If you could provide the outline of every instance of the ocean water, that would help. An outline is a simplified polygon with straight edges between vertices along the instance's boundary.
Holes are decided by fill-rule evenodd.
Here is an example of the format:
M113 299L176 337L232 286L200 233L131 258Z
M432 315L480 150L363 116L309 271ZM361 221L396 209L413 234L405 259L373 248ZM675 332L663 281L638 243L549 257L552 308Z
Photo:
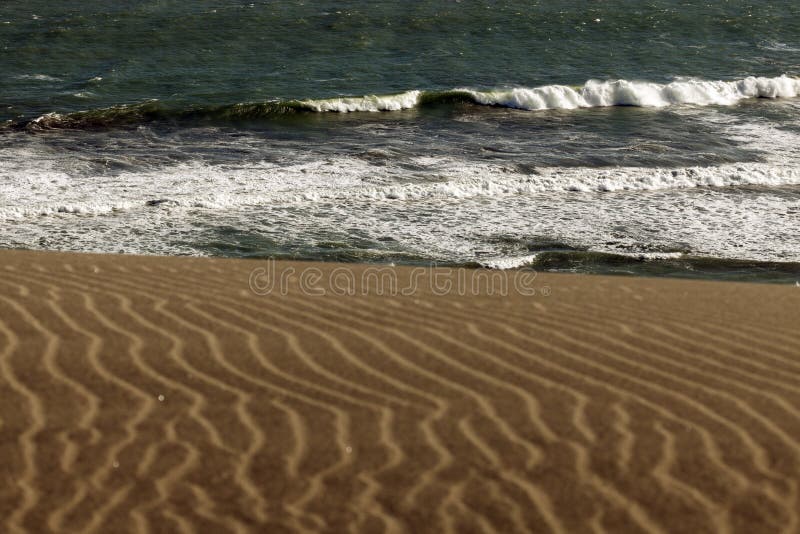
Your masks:
M625 273L790 282L800 280L800 3L794 1L500 1L212 1L10 0L0 6L0 247L82 251L443 264L585 272Z

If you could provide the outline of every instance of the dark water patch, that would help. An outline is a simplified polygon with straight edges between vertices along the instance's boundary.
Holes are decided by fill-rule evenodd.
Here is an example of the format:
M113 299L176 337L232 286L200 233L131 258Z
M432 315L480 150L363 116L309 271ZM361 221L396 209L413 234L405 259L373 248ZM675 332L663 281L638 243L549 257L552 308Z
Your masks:
M176 244L191 248L200 254L220 257L288 259L302 261L317 261L355 263L393 263L409 265L429 265L430 257L400 249L394 238L388 237L373 239L358 236L359 231L354 229L352 234L343 239L320 240L303 244L288 242L280 235L267 235L257 232L250 232L234 226L208 226L200 231L196 241L181 242Z
M517 240L501 237L495 239L499 244L504 239L517 250L510 257L517 256L521 245L534 255L522 268L542 272L554 272L630 276L641 276L765 283L793 284L800 283L800 263L786 262L767 262L716 258L686 254L680 247L647 253L618 254L593 251L545 237ZM407 250L392 237L359 239L353 238L322 240L301 245L286 241L280 237L248 232L232 226L208 227L204 237L184 244L202 254L221 257L290 259L291 260L419 266L425 267L434 266L457 268L487 268L481 261L460 261L421 254Z
M558 252L585 251L587 248L578 244L569 243L550 236L531 236L521 237L508 235L492 236L487 239L487 243L500 245L515 253L526 252Z
M150 200L145 202L145 206L150 207L174 207L180 204L176 201L165 198L160 199L156 199Z
M552 272L563 272L614 275L628 275L729 281L791 284L800 283L800 263L782 262L763 262L682 255L678 257L659 257L645 254L639 255L624 255L585 251L547 251L539 254L529 267L536 270Z
M85 130L142 125L152 123L176 123L188 125L199 124L225 124L257 120L309 110L297 102L279 102L247 103L219 106L174 108L157 101L150 101L137 104L123 105L64 114L53 112L31 119L13 120L9 128L33 131L60 129Z

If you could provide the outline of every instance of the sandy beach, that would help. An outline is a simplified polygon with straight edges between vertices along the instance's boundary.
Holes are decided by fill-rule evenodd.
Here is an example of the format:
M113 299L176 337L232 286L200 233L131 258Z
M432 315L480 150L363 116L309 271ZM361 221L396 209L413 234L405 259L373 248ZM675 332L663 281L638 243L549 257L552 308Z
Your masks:
M43 533L514 532L798 532L800 520L800 287L579 275L497 273L238 260L3 251L0 262L0 533Z

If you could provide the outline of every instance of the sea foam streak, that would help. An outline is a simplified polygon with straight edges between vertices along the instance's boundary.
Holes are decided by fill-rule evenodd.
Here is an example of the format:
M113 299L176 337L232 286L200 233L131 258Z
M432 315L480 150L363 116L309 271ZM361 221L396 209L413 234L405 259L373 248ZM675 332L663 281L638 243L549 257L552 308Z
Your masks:
M380 174L375 167L355 158L342 157L336 160L315 161L287 166L266 163L245 168L234 168L196 163L148 172L128 172L108 181L102 177L70 177L56 170L25 175L23 188L19 180L7 179L0 182L0 220L23 219L45 215L99 215L134 209L152 210L197 208L219 210L248 206L309 203L333 201L340 203L461 199L477 197L495 198L527 194L665 190L704 187L787 186L800 184L800 171L788 164L746 163L710 167L662 168L622 167L606 169L588 168L539 168L532 174L501 165L461 161L447 158L417 158L416 163L425 165L445 181L411 183L394 181L404 173L403 167L383 169ZM164 196L164 183L172 183L168 197ZM216 184L213 192L206 192L208 183ZM0 169L0 177L13 175Z

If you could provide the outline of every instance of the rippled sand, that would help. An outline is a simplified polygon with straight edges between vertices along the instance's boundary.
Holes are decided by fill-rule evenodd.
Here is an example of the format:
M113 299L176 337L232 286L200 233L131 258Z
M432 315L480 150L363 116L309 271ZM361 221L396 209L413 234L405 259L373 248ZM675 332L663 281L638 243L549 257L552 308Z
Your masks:
M381 296L376 277L361 285L363 266L344 266L355 282L350 295L304 295L298 285L311 267L326 281L337 264L271 264L285 276L287 290L264 295L250 290L251 274L265 263L251 261L2 252L0 266L0 531L9 533L84 532L332 532L796 532L800 527L800 287L540 274L526 287L536 294L440 295L430 291L432 271L393 270L401 288L415 276L420 288L408 295ZM475 276L475 271L461 271L441 280Z

